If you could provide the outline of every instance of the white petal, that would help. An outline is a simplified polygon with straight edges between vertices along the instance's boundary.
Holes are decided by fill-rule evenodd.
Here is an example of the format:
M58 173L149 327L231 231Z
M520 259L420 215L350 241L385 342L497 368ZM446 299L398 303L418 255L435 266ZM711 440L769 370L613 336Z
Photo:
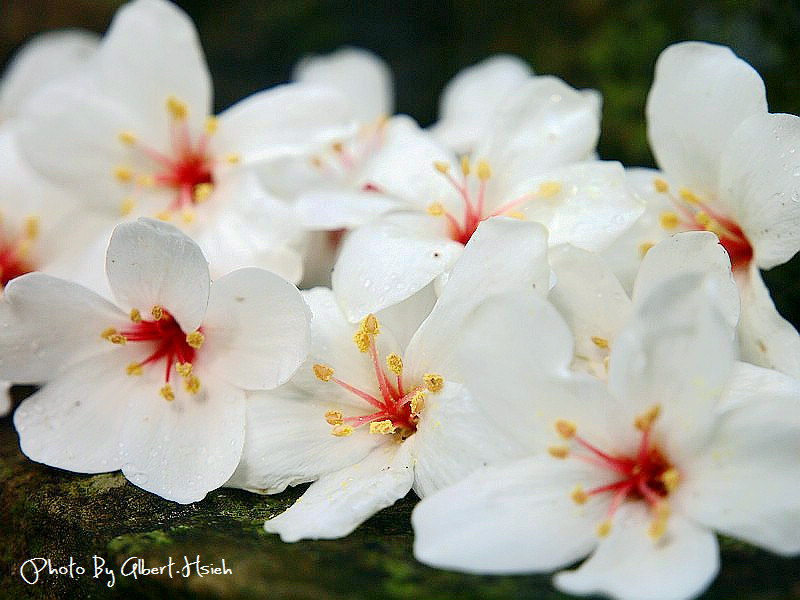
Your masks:
M36 90L53 79L60 77L82 64L96 50L99 39L97 35L88 31L74 30L65 30L41 34L33 37L16 53L4 72L0 89L0 119L5 120L14 116L23 102Z
M106 328L124 326L128 321L127 316L103 298L76 284L38 273L31 273L14 279L6 286L0 308L0 320L2 327L0 338L0 378L20 383L35 383L51 380L62 370L85 359L108 352L113 346L100 335Z
M800 381L776 372L740 363L736 369L729 394L736 397L723 413L706 450L688 465L685 484L679 488L684 509L696 520L711 528L782 554L797 554L800 550Z
M416 434L406 442L412 444L415 461L415 473L414 490L420 497L424 497L442 488L457 482L479 467L524 454L521 448L508 438L487 419L481 407L476 404L467 387L448 381L440 392L427 394Z
M536 197L521 209L527 219L542 223L549 229L549 245L567 243L591 251L600 251L606 248L642 214L644 207L629 191L626 184L625 172L621 164L614 162L594 161L564 167L527 180L511 192L509 198L517 198L530 191L537 192L542 185L559 184L559 191L552 196Z
M344 137L351 133L353 116L346 98L333 89L310 84L285 84L254 94L235 104L219 115L219 130L213 139L213 147L223 154L234 152L241 155L243 162L250 163L278 158L285 154L299 151L335 137Z
M99 79L101 88L105 93L129 106L135 114L150 117L149 121L161 140L166 140L169 118L166 103L167 97L174 96L187 103L190 110L189 117L197 129L212 109L212 86L210 76L195 28L189 17L173 4L162 0L138 0L123 7L117 12L99 50Z
M442 143L459 153L470 153L479 139L483 138L489 126L489 116L495 107L499 104L516 88L533 75L531 69L525 61L510 55L496 55L460 71L445 87L440 100L439 121L430 128L431 133Z
M446 237L442 221L432 216L409 213L393 213L352 232L344 240L332 276L332 287L348 320L355 321L369 313L378 311L403 300L424 287L453 264L462 250L462 245Z
M558 573L554 579L555 586L565 592L573 594L601 593L622 600L648 600L687 599L699 595L711 582L719 570L719 550L714 534L679 515L668 517L666 534L656 542L646 534L648 524L645 506L628 502L618 511L610 535L600 543L593 555L576 570Z
M355 191L345 188L316 189L304 193L296 200L296 208L300 219L307 228L314 230L332 230L346 228L353 228L364 224L392 210L398 210L404 208L405 203L400 200L383 194L372 192Z
M123 474L135 485L175 502L188 503L203 499L208 492L221 486L231 477L241 457L245 430L245 392L228 384L201 375L202 388L198 394L190 395L175 385L175 399L169 403L159 395L157 386L138 385L134 393L127 394L127 417L120 447Z
M794 377L800 377L800 336L794 326L779 314L762 279L756 263L751 263L747 271L734 272L740 295L742 310L741 319L737 328L741 358L758 365L778 370Z
M730 259L715 234L709 232L691 231L676 234L650 248L644 258L635 282L633 293L633 300L636 305L663 281L684 272L696 272L713 276L719 295L719 308L732 328L738 323L740 306L738 291L731 272Z
M764 86L758 73L743 61L737 58L729 48L700 42L685 42L672 45L662 52L656 64L654 82L647 99L646 111L650 144L659 166L681 185L691 187L693 192L707 197L716 195L722 150L731 133L744 119L753 114L766 112L767 106Z
M571 563L588 554L597 543L596 524L601 521L605 507L597 495L584 505L578 505L568 496L577 483L586 483L587 468L577 462L565 463L544 456L480 469L464 480L422 500L411 515L415 534L414 553L417 560L437 567L479 573L545 572Z
M304 538L338 538L348 534L369 517L403 497L410 490L413 477L413 471L406 444L398 444L390 441L378 447L363 460L351 466L325 476L310 486L297 502L283 513L265 523L266 531L280 534L283 541L292 542Z
M480 142L474 152L475 158L488 160L495 174L505 180L506 188L533 173L539 173L556 167L588 158L594 150L599 136L600 118L600 94L577 91L556 77L542 76L529 79L515 88L496 108L491 115L486 138Z
M347 437L332 436L331 427L325 420L325 412L342 408L329 401L308 397L305 393L288 391L284 388L275 392L249 394L247 403L245 443L241 463L226 485L263 493L278 493L288 486L315 480L324 475L360 462L371 450L384 441L381 436L372 434L364 427L357 429Z
M354 115L361 121L369 121L394 112L393 103L392 76L387 64L375 54L360 48L343 48L327 55L315 55L304 58L295 67L293 79L302 82L310 82L335 88L344 93L353 106Z
M223 379L245 389L271 389L285 382L307 357L310 340L308 310L295 286L270 272L254 268L244 268L233 272L215 281L212 285L203 331L206 338L203 349L203 357L208 359L207 367Z
M742 122L731 135L721 156L720 194L729 207L733 218L742 229L753 247L755 260L762 269L768 269L787 261L795 255L800 248L800 157L795 153L800 146L800 117L784 114L764 114L752 115Z
M541 294L546 293L550 282L550 269L546 259L547 233L539 224L506 218L493 218L480 223L455 265L431 314L417 332L407 351L408 362L407 371L414 377L420 377L425 371L440 370L449 353L448 349L466 317L472 309L490 295L516 289L534 289Z
M410 341L420 327L421 323L428 317L437 301L434 283L432 283L403 301L379 311L376 315L382 328L386 326L392 334L397 345L392 351L396 351L407 348Z
M186 332L196 329L202 321L207 307L210 283L207 262L197 244L176 228L163 222L149 219L139 219L138 221L119 225L112 234L106 257L106 270L111 288L122 307L139 308L144 315L156 304L166 308Z
M696 444L704 442L713 423L713 408L725 389L734 360L733 329L718 308L719 297L715 277L706 278L696 273L685 273L665 281L639 302L634 316L624 330L617 335L611 355L608 386L615 400L608 408L611 427L617 431L621 449L638 443L639 434L633 423L636 418L656 405L662 410L655 427L666 432L667 454L675 460L692 452Z
M21 403L14 416L15 426L19 434L22 451L32 460L67 470L88 473L114 471L121 467L119 442L128 416L125 406L127 393L132 389L133 380L125 376L123 366L117 356L107 355L89 359L77 364Z

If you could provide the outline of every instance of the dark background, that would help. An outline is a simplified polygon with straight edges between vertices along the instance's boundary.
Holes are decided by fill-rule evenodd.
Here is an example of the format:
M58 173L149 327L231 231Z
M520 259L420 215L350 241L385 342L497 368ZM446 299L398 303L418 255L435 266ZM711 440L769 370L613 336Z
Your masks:
M412 115L425 126L435 120L439 95L446 82L460 69L497 52L509 52L528 60L538 74L555 74L574 86L597 88L604 96L603 125L599 148L600 158L620 160L627 165L653 166L645 135L644 104L658 53L672 42L694 39L726 44L758 70L766 84L771 112L800 113L800 3L774 0L749 1L669 2L570 0L549 2L446 0L436 2L382 1L345 2L329 0L231 0L214 2L185 0L177 3L195 19L215 84L218 111L250 93L290 79L293 64L306 53L328 52L346 44L372 49L387 61L394 72L397 111ZM81 27L103 32L120 2L116 0L4 0L0 25L0 61L4 62L18 45L35 32L62 27ZM797 326L800 322L800 259L770 272L766 277L780 310Z

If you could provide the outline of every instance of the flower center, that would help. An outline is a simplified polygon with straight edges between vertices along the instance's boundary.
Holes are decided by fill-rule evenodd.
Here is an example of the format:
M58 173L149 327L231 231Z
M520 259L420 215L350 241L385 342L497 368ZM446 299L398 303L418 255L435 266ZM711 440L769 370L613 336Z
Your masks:
M577 434L577 426L570 421L561 419L555 422L555 429L562 439L573 442L578 448L572 449L565 445L552 446L548 449L551 456L560 459L571 457L617 475L617 481L587 490L579 485L571 492L572 501L582 505L592 496L606 494L612 495L606 519L598 525L598 534L605 537L610 531L614 515L624 500L639 501L643 500L648 504L653 518L648 532L655 540L663 535L670 510L666 499L679 483L680 474L651 438L652 427L660 412L660 407L656 405L635 420L635 426L642 436L635 455L616 455L605 452Z
M325 382L332 382L365 401L377 410L367 414L346 417L338 410L328 411L325 415L326 421L333 426L332 434L336 436L348 436L357 428L368 424L370 433L377 434L395 434L401 439L406 439L416 431L419 416L424 407L426 392L437 392L442 389L444 382L441 376L431 373L423 375L423 384L409 388L403 383L402 372L403 367L401 357L393 352L386 356L386 365L394 377L388 375L381 364L375 343L375 338L379 332L378 320L371 314L363 319L353 339L360 351L370 355L379 394L372 394L335 377L333 369L326 365L316 364L312 367L317 378Z
M0 292L9 281L21 275L35 270L35 266L31 262L29 256L31 247L39 233L39 221L37 216L26 217L21 231L14 233L7 226L0 225Z
M145 366L164 362L164 385L160 390L160 395L168 401L174 400L174 392L170 382L173 368L182 377L184 389L191 394L196 394L200 389L200 381L192 371L194 359L197 351L202 345L205 339L200 328L186 335L169 312L163 307L156 305L151 310L152 321L143 319L138 309L132 309L130 317L133 325L118 332L115 328L108 328L101 333L101 337L115 344L124 345L130 342L137 343L147 343L152 350L142 361L127 364L126 371L128 375L141 375Z
M372 122L366 123L360 126L356 135L346 142L337 141L330 144L329 149L311 157L312 166L327 178L335 182L339 182L352 177L367 160L378 151L385 141L386 124L389 120L385 115ZM368 183L364 187L364 191L378 191L378 187Z
M664 180L656 178L654 182L655 189L660 193L666 194L678 212L665 212L661 214L660 222L663 228L669 230L677 230L711 231L717 235L721 244L729 255L733 269L743 268L748 266L753 256L753 249L740 227L733 220L711 208L692 192L684 187L679 189L677 198L670 192L668 184Z
M435 162L433 167L449 181L463 202L463 217L459 219L439 202L433 202L428 207L428 213L434 216L443 216L448 222L449 237L462 244L466 244L482 221L491 217L503 215L518 218L525 218L518 208L537 197L550 198L562 192L559 182L546 182L541 184L537 192L528 192L519 197L504 203L493 210L486 210L486 201L487 181L492 177L491 168L486 160L478 160L474 165L470 164L468 157L463 156L461 160L461 180L459 181L451 172L449 162Z
M140 142L135 132L123 131L118 134L119 141L132 150L132 159L150 166L140 172L126 164L118 165L114 170L114 177L130 191L129 195L122 201L121 212L125 216L135 208L137 200L145 190L153 188L167 189L175 193L169 205L155 216L168 221L173 212L179 212L186 223L191 222L194 216L193 207L208 198L214 189L214 168L221 162L213 157L208 148L210 140L218 126L217 118L211 116L206 120L204 132L194 140L187 124L188 108L185 103L172 95L165 102L169 118L170 149L166 153ZM230 155L224 158L224 162L235 163L239 160L238 155Z

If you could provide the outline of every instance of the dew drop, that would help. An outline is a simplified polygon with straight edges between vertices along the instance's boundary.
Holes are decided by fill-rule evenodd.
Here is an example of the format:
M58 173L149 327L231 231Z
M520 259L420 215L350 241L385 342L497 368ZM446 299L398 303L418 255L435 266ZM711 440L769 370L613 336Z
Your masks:
M792 171L792 175L796 177L800 177L800 165L796 165L793 169Z
M788 150L788 151L790 154L794 154L796 152L796 148L794 147L790 147Z
M800 191L796 190L792 192L791 197L792 202L799 203L800 203Z

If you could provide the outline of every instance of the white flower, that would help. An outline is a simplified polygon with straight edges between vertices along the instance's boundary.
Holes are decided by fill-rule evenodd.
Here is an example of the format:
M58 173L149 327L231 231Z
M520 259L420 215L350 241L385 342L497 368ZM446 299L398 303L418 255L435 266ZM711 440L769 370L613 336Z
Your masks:
M237 270L211 283L206 262L198 246L178 230L160 221L142 220L117 226L107 252L107 273L118 307L77 284L38 273L18 277L8 285L0 307L0 377L19 383L44 383L42 389L24 401L14 416L23 452L34 460L68 470L91 473L121 469L130 482L169 499L184 503L199 500L229 478L240 459L244 440L245 390L273 388L288 379L307 355L308 337L308 312L296 288L272 273L254 268Z
M789 261L800 248L800 120L794 115L768 113L764 86L757 72L727 48L698 42L687 42L668 47L657 61L654 82L647 101L648 138L663 174L638 171L631 178L649 205L643 221L621 238L612 251L621 271L633 272L630 266L647 247L675 231L704 230L715 232L730 255L742 302L742 316L737 330L743 360L776 369L796 377L800 376L800 337L793 327L778 314L758 271Z
M717 573L719 558L715 530L783 554L800 553L800 382L780 373L734 361L733 328L718 308L714 280L689 272L678 275L651 290L612 347L608 384L569 372L572 339L568 329L555 312L533 295L507 295L503 301L477 309L472 324L464 324L478 338L502 319L516 318L504 341L517 349L515 361L499 363L491 354L465 348L456 353L463 359L470 357L468 384L479 398L494 398L487 411L505 421L507 430L528 444L529 458L483 468L457 484L423 500L412 515L416 536L415 554L424 563L482 573L545 572L564 567L590 554L578 569L557 574L555 586L574 594L598 593L635 600L692 597L703 591ZM499 368L505 370L505 385L494 388L494 397L481 395L484 374Z
M26 126L19 138L25 158L47 179L82 196L90 207L105 214L111 226L129 215L154 216L177 223L195 238L208 253L214 276L239 266L262 266L299 281L301 260L286 238L302 233L289 210L266 193L252 177L261 165L285 155L299 153L321 140L350 130L351 111L337 91L312 85L292 84L257 93L213 117L211 81L193 23L175 6L162 0L137 0L120 8L93 58L75 76L60 79L32 96L25 107ZM236 229L238 241L226 252L232 227Z
M266 529L291 542L305 537L328 538L346 535L371 515L405 495L412 488L422 496L459 479L478 466L514 453L516 447L500 436L488 436L489 420L476 408L471 393L462 383L459 365L453 362L450 350L453 339L461 336L460 327L476 301L504 290L535 286L544 294L551 274L545 259L546 243L544 230L539 225L504 219L482 223L454 270L437 301L430 287L386 311L365 317L358 327L347 322L330 290L317 288L305 295L312 309L312 347L308 363L288 385L271 393L251 396L248 406L246 442L242 463L228 485L269 493L280 491L287 485L315 481L294 506L266 523ZM485 341L496 347L496 338ZM516 257L509 261L505 251Z

